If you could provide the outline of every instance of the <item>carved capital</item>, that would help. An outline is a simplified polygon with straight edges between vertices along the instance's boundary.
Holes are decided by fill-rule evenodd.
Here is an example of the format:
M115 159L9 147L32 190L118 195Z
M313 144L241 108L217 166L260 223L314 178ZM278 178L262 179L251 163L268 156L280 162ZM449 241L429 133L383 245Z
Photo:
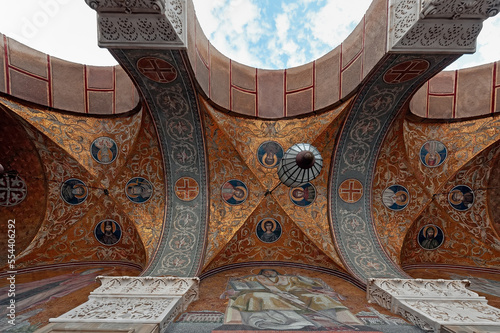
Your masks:
M495 16L500 11L500 0L391 0L391 9L389 29L388 48L389 52L398 52L427 53L431 52L462 53L475 53L477 37L482 28L482 22L489 17Z
M86 0L87 4L97 12L98 34L98 43L100 47L109 48L140 48L163 49L187 49L187 0Z

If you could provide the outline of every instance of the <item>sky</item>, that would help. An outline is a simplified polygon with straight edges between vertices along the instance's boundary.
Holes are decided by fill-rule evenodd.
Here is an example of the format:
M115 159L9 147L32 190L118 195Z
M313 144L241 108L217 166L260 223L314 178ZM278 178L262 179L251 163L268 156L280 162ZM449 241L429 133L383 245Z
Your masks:
M320 57L339 45L361 20L372 0L193 0L199 21L206 35L216 48L231 59L253 67L272 69L290 68L307 63ZM79 63L104 66L117 64L106 49L100 49L97 45L97 34L96 13L82 0L18 0L2 2L0 14L0 32L20 42L52 56ZM479 36L477 52L473 55L464 55L447 69L455 69L469 67L500 60L500 43L498 39L500 32L500 15L485 21L482 32Z

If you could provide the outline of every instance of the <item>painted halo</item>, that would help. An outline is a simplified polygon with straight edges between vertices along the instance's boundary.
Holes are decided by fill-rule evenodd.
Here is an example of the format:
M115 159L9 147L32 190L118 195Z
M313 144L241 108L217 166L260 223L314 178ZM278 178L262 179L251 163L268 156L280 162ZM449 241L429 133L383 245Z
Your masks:
M113 162L116 158L118 154L118 148L116 143L113 139L108 137L103 136L98 138L93 141L90 148L92 157L94 160L101 164L109 164Z
M257 153L257 157L260 164L266 168L274 168L278 166L284 154L284 151L282 147L278 142L272 141L264 141L258 148Z
M444 233L441 228L433 224L429 224L422 227L417 235L417 239L418 243L423 249L428 250L435 250L443 244L444 240ZM429 233L432 231L431 235Z
M122 235L122 231L120 225L115 221L110 219L106 219L99 222L94 229L94 236L101 244L105 245L110 246L114 245L120 241ZM110 230L107 226L111 226Z
M390 209L395 211L399 211L405 208L408 204L410 200L410 196L408 190L404 186L398 185L391 185L383 191L382 196L382 201L385 206Z
M467 210L472 207L473 203L474 203L475 197L474 193L471 188L465 185L456 185L448 194L448 200L450 205L455 209L459 211L463 211Z
M424 143L421 148L419 155L421 163L425 166L430 168L437 167L444 163L444 162L447 157L447 149L445 145L439 141L431 140Z
M154 189L152 184L146 179L142 177L135 177L130 179L127 183L125 187L125 194L129 200L135 203L143 203L147 201L152 197Z
M317 195L316 188L312 184L308 182L297 187L294 187L289 190L289 195L290 199L294 204L298 206L305 207L311 205L315 200Z
M256 235L262 242L267 243L273 243L277 241L281 236L282 232L282 228L280 223L276 219L272 218L264 218L258 222L256 229ZM267 225L273 225L268 231Z
M221 194L223 201L231 205L237 205L241 204L247 200L248 194L248 189L245 183L241 181L236 179L232 179L223 184L221 188Z
M60 193L62 199L68 204L73 205L77 205L83 203L87 199L88 195L88 189L86 185L82 180L75 178L70 178L62 183Z

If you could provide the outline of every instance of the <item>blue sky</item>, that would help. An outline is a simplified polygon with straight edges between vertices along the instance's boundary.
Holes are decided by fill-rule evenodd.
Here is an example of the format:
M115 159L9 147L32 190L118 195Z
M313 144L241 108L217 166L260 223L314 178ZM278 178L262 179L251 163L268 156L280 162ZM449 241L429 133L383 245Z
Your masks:
M250 66L273 69L294 67L311 61L323 55L341 43L359 22L370 4L370 0L193 0L202 27L212 44L224 54L232 59ZM97 45L97 32L95 12L86 5L84 0L23 0L3 2L0 14L0 32L41 51L60 58L76 62L97 65L112 65L117 63L105 49L99 49ZM448 69L453 69L481 64L500 60L500 43L498 39L500 32L500 14L492 19L487 20L478 40L478 50L474 56L464 56Z

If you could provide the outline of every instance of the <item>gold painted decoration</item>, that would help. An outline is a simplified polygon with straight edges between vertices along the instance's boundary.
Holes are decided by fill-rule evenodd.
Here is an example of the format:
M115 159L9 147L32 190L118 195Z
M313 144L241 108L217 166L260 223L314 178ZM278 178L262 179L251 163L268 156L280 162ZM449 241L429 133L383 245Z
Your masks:
M356 179L347 179L340 184L338 190L338 195L344 202L349 203L354 203L360 200L363 194L363 187L360 181Z
M175 186L175 193L178 198L183 201L192 201L198 196L199 192L199 186L196 180L190 177L181 177L176 181Z

